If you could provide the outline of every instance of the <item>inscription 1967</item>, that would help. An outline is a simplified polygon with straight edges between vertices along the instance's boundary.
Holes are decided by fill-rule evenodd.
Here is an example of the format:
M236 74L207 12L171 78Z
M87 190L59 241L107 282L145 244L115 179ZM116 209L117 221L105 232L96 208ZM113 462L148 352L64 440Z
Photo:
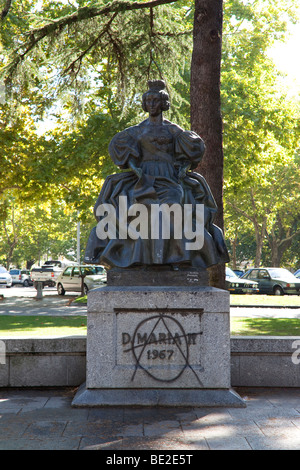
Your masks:
M185 332L183 325L173 316L162 314L158 314L147 318L139 322L131 333L122 331L121 336L121 340L124 353L132 355L135 368L132 378L134 380L137 370L141 369L155 380L165 382L171 382L177 379L183 372L188 367L192 369L189 362L190 354L190 347L197 347L197 339L202 332ZM197 374L193 371L196 376L199 382Z

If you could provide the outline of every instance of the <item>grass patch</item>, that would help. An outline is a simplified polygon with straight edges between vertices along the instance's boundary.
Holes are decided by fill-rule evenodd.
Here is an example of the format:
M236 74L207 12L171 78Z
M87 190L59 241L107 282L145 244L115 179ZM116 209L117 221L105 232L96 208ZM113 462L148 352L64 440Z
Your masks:
M51 337L86 335L87 327L87 318L83 316L59 316L55 317L47 316L30 316L22 315L18 316L8 315L0 316L0 338L26 337L53 336Z
M11 315L0 316L0 338L27 337L56 337L86 335L87 331L87 318L83 316L31 316L21 315L17 316ZM264 335L273 336L300 336L300 319L296 318L265 318L261 317L257 318L241 317L231 317L231 336L260 336Z
M287 295L283 296L265 295L248 295L230 294L230 306L250 306L254 305L261 306L267 306L290 307L300 307L300 295Z
M300 295L287 295L283 296L265 295L248 295L230 294L230 305L233 306L250 306L252 305L263 306L294 307L300 307ZM87 296L77 298L72 302L87 304Z
M87 296L82 296L84 297L79 297L72 301L75 303L83 304L87 304Z
M272 336L300 336L300 319L296 318L259 318L237 317L233 317L230 319L231 329L231 336L259 336L263 335Z

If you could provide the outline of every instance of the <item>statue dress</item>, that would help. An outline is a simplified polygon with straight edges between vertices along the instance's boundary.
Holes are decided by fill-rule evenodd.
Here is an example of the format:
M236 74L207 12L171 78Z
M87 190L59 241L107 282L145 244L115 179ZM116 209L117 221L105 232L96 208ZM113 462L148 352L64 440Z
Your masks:
M97 210L103 204L111 204L116 210L117 237L101 239L97 236L96 226L91 231L86 248L84 262L88 264L102 264L109 268L126 268L140 266L169 265L179 267L193 267L204 269L215 264L228 262L229 258L222 230L213 223L217 208L209 187L204 178L194 171L181 172L183 168L195 169L201 160L205 149L203 141L195 132L185 130L163 118L159 126L147 119L139 124L124 130L115 135L109 144L109 153L114 163L121 168L129 171L111 175L106 179L94 208L94 214L98 223L101 219ZM169 239L148 237L133 239L129 237L123 239L118 236L120 219L118 212L120 196L126 196L128 206L139 203L149 208L156 204L178 204L182 207L186 204L191 204L194 210L197 204L204 204L204 242L201 250L187 249L187 239L184 234L180 239L171 235ZM131 170L133 166L140 169L139 173Z

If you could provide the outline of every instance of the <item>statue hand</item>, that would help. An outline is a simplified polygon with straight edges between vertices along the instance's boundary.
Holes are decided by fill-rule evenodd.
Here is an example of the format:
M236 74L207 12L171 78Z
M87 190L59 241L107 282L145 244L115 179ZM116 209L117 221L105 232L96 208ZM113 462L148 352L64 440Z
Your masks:
M139 179L142 177L143 173L142 169L140 167L136 166L136 165L133 159L129 159L128 163L130 168L131 168L134 173L136 174Z
M186 174L186 169L187 168L183 167L179 169L178 175L178 179L181 180L185 178Z
M184 166L183 166L179 169L178 174L178 179L181 180L185 178L186 176L186 174L190 166L191 165L186 165Z
M134 169L133 170L139 179L142 177L143 173L142 169L139 167L137 167Z

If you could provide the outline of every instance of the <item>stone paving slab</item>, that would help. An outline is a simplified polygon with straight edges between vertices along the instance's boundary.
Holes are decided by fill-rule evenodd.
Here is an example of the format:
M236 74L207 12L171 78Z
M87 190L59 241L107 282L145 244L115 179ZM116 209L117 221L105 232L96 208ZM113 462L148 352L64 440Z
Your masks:
M26 439L22 438L20 439L0 440L0 450L77 450L79 446L79 442L78 439L66 439L62 438L54 439Z
M242 409L230 408L199 408L195 407L173 408L90 408L78 409L71 406L76 389L25 390L0 389L0 450L89 450L122 451L140 451L145 450L160 451L239 450L300 450L300 389L267 389L241 388L236 390L246 401L247 407Z

